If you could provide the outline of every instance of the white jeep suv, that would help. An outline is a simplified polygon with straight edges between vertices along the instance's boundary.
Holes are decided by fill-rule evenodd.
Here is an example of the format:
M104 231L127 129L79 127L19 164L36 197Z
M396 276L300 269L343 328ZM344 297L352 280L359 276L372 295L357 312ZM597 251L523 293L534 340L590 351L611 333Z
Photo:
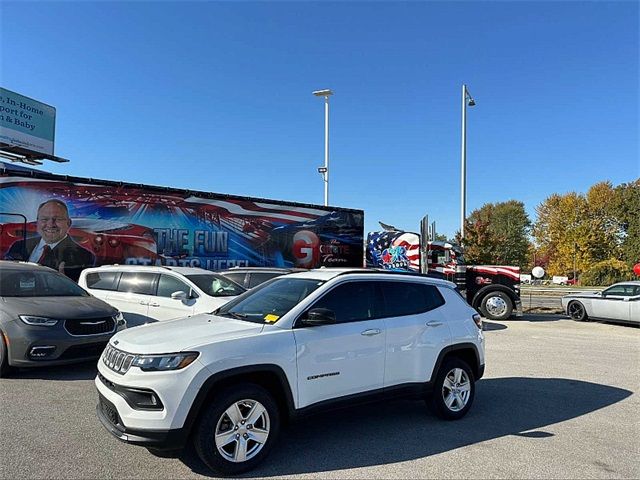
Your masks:
M455 284L418 275L385 273L374 269L321 269L275 278L223 305L214 313L146 325L119 333L112 338L99 361L95 383L100 395L96 413L104 426L120 440L146 447L155 454L166 455L192 441L199 456L214 471L228 475L240 473L256 466L272 448L283 420L325 407L350 404L356 400L409 394L426 400L436 414L445 419L459 419L467 413L474 399L475 383L484 374L484 340L480 318L455 289Z

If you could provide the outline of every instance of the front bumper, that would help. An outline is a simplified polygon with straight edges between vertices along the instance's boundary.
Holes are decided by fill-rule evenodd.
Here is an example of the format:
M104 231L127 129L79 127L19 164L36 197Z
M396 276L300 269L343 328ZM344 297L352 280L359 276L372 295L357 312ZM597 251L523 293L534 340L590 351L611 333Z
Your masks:
M92 360L100 356L111 337L117 332L126 328L126 324L116 326L116 330L104 334L72 336L60 325L49 327L22 325L19 320L4 325L4 336L7 341L9 365L16 367L27 367L63 365ZM38 358L30 354L35 347L40 352L47 352L45 356Z
M176 450L184 447L188 437L188 432L186 428L182 428L169 430L141 430L131 429L124 426L115 406L99 393L98 403L96 409L97 417L105 428L114 436L121 441L132 444L163 450Z

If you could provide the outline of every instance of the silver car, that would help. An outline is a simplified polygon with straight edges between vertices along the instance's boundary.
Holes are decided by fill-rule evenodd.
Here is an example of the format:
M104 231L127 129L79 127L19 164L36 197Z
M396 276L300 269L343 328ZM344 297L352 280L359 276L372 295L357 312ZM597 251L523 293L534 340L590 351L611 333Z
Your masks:
M600 292L580 292L568 295L562 297L562 308L572 319L579 321L585 321L593 319L640 324L640 281L628 281L615 284Z
M115 308L92 296L67 277L49 268L32 263L0 261L0 377L4 376L14 367L28 367L54 364L58 365L82 361L98 357L113 334L127 326L121 313Z

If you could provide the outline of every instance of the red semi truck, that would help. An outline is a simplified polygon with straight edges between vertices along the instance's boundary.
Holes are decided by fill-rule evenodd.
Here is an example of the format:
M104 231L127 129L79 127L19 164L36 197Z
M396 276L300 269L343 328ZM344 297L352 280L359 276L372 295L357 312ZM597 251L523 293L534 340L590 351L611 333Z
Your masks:
M423 242L420 235L415 232L395 231L370 232L367 237L366 254L366 263L368 267L380 268L393 270L418 272L454 282L470 304L488 318L496 320L504 320L514 314L521 317L522 311L520 296L520 268L512 266L482 265L465 265L463 250L455 244L437 241Z

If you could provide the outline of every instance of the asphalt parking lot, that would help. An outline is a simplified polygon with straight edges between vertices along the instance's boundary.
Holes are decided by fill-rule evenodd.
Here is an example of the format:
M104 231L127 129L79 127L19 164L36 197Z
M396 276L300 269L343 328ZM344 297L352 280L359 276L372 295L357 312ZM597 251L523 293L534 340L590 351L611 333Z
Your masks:
M640 328L602 323L576 323L560 315L527 315L524 319L486 323L487 369L485 377L479 382L474 406L464 420L444 423L428 413L422 402L402 400L322 414L291 425L282 432L278 446L262 466L245 477L346 478L640 478L640 454ZM190 450L179 459L158 459L142 448L122 444L105 431L95 417L96 394L93 384L96 369L92 363L79 366L21 371L6 379L0 379L0 478L204 478L207 472Z

